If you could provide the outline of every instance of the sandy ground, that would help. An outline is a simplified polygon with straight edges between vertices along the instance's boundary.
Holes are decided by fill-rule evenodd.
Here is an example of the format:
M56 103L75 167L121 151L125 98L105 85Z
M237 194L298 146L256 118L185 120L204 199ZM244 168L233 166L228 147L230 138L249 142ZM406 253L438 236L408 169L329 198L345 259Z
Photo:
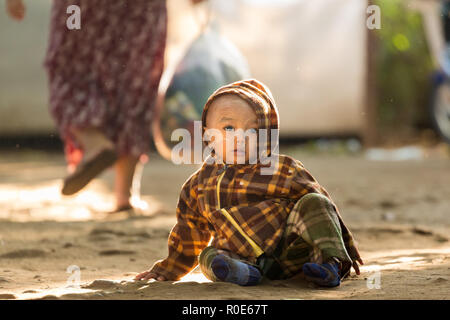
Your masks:
M62 154L20 150L10 152L0 151L0 299L290 299L450 299L450 160L447 152L427 151L423 160L393 161L370 161L362 154L341 154L307 151L303 148L290 146L279 150L299 159L330 193L340 209L344 219L355 235L365 263L360 276L354 274L337 288L323 289L312 286L300 278L283 281L265 281L259 286L245 287L224 283L210 283L197 269L179 282L132 282L134 275L148 268L157 260L167 255L167 236L175 221L175 207L181 185L195 169L195 165L177 166L160 158L158 154L151 154L149 163L145 166L142 184L143 199L148 205L136 216L121 215L109 216L104 213L112 208L112 192L113 170L106 172L75 197L61 197L59 193L62 178L66 173Z

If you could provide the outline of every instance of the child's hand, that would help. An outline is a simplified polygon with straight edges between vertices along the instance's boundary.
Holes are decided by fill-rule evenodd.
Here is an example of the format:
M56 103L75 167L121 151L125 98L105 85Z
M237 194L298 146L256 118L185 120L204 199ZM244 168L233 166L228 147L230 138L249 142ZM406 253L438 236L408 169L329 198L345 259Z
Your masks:
M134 279L136 281L143 280L147 280L154 279L158 281L164 281L168 280L163 276L155 273L149 271L151 270L147 270L137 275Z
M364 265L364 263L362 259L360 258L359 258L355 261L354 261L352 265L357 275L360 275L360 272L359 267L357 262L358 262L362 265Z
M25 15L25 7L22 1L23 0L6 0L6 10L9 15L14 19L19 20L19 21L23 19Z

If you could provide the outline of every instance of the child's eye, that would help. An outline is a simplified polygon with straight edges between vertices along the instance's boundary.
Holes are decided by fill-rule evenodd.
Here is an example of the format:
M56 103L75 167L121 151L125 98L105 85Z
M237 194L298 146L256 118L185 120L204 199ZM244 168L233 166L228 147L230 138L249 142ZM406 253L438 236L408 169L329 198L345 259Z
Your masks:
M230 125L224 127L225 131L232 130L234 129L234 127Z

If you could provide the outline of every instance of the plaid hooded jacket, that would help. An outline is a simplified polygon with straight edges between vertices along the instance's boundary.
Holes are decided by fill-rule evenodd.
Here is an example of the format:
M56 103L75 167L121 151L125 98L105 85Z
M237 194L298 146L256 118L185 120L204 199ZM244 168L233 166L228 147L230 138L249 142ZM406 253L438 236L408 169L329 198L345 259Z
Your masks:
M209 245L219 249L229 250L249 261L254 261L262 254L271 255L280 241L284 231L288 215L295 204L303 195L310 193L320 193L331 199L328 193L305 168L301 162L289 156L277 154L278 164L272 174L261 174L261 168L269 166L260 161L260 154L255 164L240 164L210 163L211 158L215 159L214 150L205 161L200 168L190 176L182 186L176 210L177 224L172 228L168 241L168 257L155 263L150 271L164 276L169 280L178 280L196 267L200 253ZM279 129L279 121L278 112L271 93L267 87L256 80L252 79L233 83L220 88L213 93L206 103L202 114L203 132L206 126L206 112L214 100L224 94L236 94L246 101L256 112L260 128L272 129L277 133ZM345 246L353 261L360 257L350 232L343 222L338 210L333 203L338 214ZM275 146L271 145L271 137L269 132L267 140L267 155L272 155Z

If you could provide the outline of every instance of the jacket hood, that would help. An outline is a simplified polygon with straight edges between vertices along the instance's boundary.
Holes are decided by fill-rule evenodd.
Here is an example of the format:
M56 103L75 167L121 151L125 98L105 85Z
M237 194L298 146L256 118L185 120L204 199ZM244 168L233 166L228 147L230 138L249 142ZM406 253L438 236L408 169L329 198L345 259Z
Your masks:
M268 87L256 79L248 79L234 82L230 84L221 87L214 92L208 99L204 107L202 115L202 136L204 136L206 128L206 116L209 108L216 99L226 94L233 94L238 96L247 102L253 109L257 116L259 129L267 129L267 139L260 144L258 138L258 161L265 157L269 157L278 146L279 128L279 119L278 110L272 95ZM215 153L213 149L210 155L214 157ZM207 147L207 142L204 141L204 146Z

